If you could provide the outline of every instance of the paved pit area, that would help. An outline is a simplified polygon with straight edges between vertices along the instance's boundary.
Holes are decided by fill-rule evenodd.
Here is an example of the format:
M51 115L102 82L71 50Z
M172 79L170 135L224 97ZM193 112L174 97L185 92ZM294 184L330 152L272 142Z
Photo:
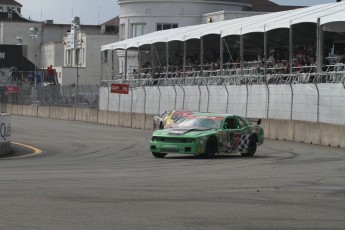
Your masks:
M213 159L203 159L191 156L170 155L162 159L155 159L147 150L151 131L128 129L75 122L12 116L12 141L39 149L41 153L18 158L0 159L0 204L0 229L213 229L344 229L345 223L345 150L305 144L267 140L252 160L235 155L220 157Z

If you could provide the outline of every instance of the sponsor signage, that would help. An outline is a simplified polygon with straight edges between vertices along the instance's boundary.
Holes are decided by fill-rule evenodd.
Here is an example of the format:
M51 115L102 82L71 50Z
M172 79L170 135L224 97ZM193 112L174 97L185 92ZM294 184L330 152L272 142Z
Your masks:
M17 86L6 86L6 92L9 93L18 93L19 91L19 87Z
M129 85L127 84L111 84L111 93L124 94L128 94L129 92Z
M9 142L11 141L11 117L8 115L0 115L0 143Z
M0 45L0 68L11 68L12 66L21 67L23 63L22 62L22 46L20 45Z

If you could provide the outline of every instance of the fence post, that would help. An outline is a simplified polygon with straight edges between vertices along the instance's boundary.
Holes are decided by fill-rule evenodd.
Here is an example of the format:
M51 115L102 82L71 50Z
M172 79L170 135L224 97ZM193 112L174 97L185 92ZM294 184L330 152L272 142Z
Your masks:
M208 84L204 85L206 86L208 94L208 99L207 108L207 112L209 112L209 108L210 98L210 94L208 86ZM201 99L201 94L200 97Z
M157 86L159 93L159 98L158 109L158 113L156 114L160 114L160 110L161 98L161 91L158 83Z
M320 94L319 89L316 83L314 84L316 88L318 93L317 98L317 122L319 122L319 118L320 114L319 116L320 102Z
M144 112L143 110L144 114L146 114L146 96L147 98L145 86L143 84L144 96Z
M199 95L199 101L198 112L202 112L200 111L201 107L201 91L200 86L198 83Z
M229 92L227 87L225 83L224 86L226 90L227 94L227 98L226 111L226 115L228 113L228 109L229 99Z
M249 96L248 83L246 83L246 89L247 93L246 98L246 106L245 117L249 116L248 115L248 106Z
M96 119L98 125L99 123L99 117L100 103L100 99L101 91L100 93L101 84L98 88L98 98L96 99L97 101L97 105L96 103L97 109L97 121Z
M290 112L291 110L290 116L290 120L292 120L293 116L293 104L294 100L293 102L294 97L294 93L293 88L291 83L290 81L290 85L289 83L291 90L291 108Z
M107 92L108 96L107 101L107 107L106 120L106 124L108 124L109 109L109 101L111 89L111 84L107 84L107 90L108 88Z
M183 103L182 110L186 109L185 108L185 91L183 85L181 85L181 86L183 93Z
M174 108L176 111L177 97L177 93L175 85L173 85L174 91L175 91L175 95Z
M131 92L131 107L130 111L131 115L130 127L133 128L132 126L133 114L132 116L133 112L133 92L132 87L129 87Z
M268 84L268 82L264 85L266 85L267 91L267 120L269 117L269 113L270 99L270 92Z
M118 108L118 112L120 112L121 98L121 94L118 94L119 98Z

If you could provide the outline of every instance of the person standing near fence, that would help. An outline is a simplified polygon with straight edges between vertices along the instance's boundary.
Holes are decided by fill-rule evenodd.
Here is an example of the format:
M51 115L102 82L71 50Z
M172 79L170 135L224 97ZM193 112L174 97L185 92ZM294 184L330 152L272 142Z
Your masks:
M47 71L48 81L50 82L54 82L54 69L53 71L52 65L51 65L47 67Z

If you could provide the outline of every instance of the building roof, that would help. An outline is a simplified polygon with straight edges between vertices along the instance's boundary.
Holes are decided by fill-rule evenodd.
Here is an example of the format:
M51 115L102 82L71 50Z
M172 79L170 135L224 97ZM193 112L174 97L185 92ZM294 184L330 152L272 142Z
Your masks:
M31 20L25 18L17 12L16 11L12 11L12 18L9 18L9 14L6 12L0 12L0 21L4 21L19 22L35 22Z
M252 4L252 9L253 11L264 12L274 12L290 10L299 8L303 8L300 6L283 6L275 3L268 0L248 0L249 3Z
M111 19L101 24L102 25L114 25L119 26L119 20L120 20L119 16L116 17Z
M16 1L14 0L0 0L0 4L3 5L13 5L17 6L22 7L22 5Z

